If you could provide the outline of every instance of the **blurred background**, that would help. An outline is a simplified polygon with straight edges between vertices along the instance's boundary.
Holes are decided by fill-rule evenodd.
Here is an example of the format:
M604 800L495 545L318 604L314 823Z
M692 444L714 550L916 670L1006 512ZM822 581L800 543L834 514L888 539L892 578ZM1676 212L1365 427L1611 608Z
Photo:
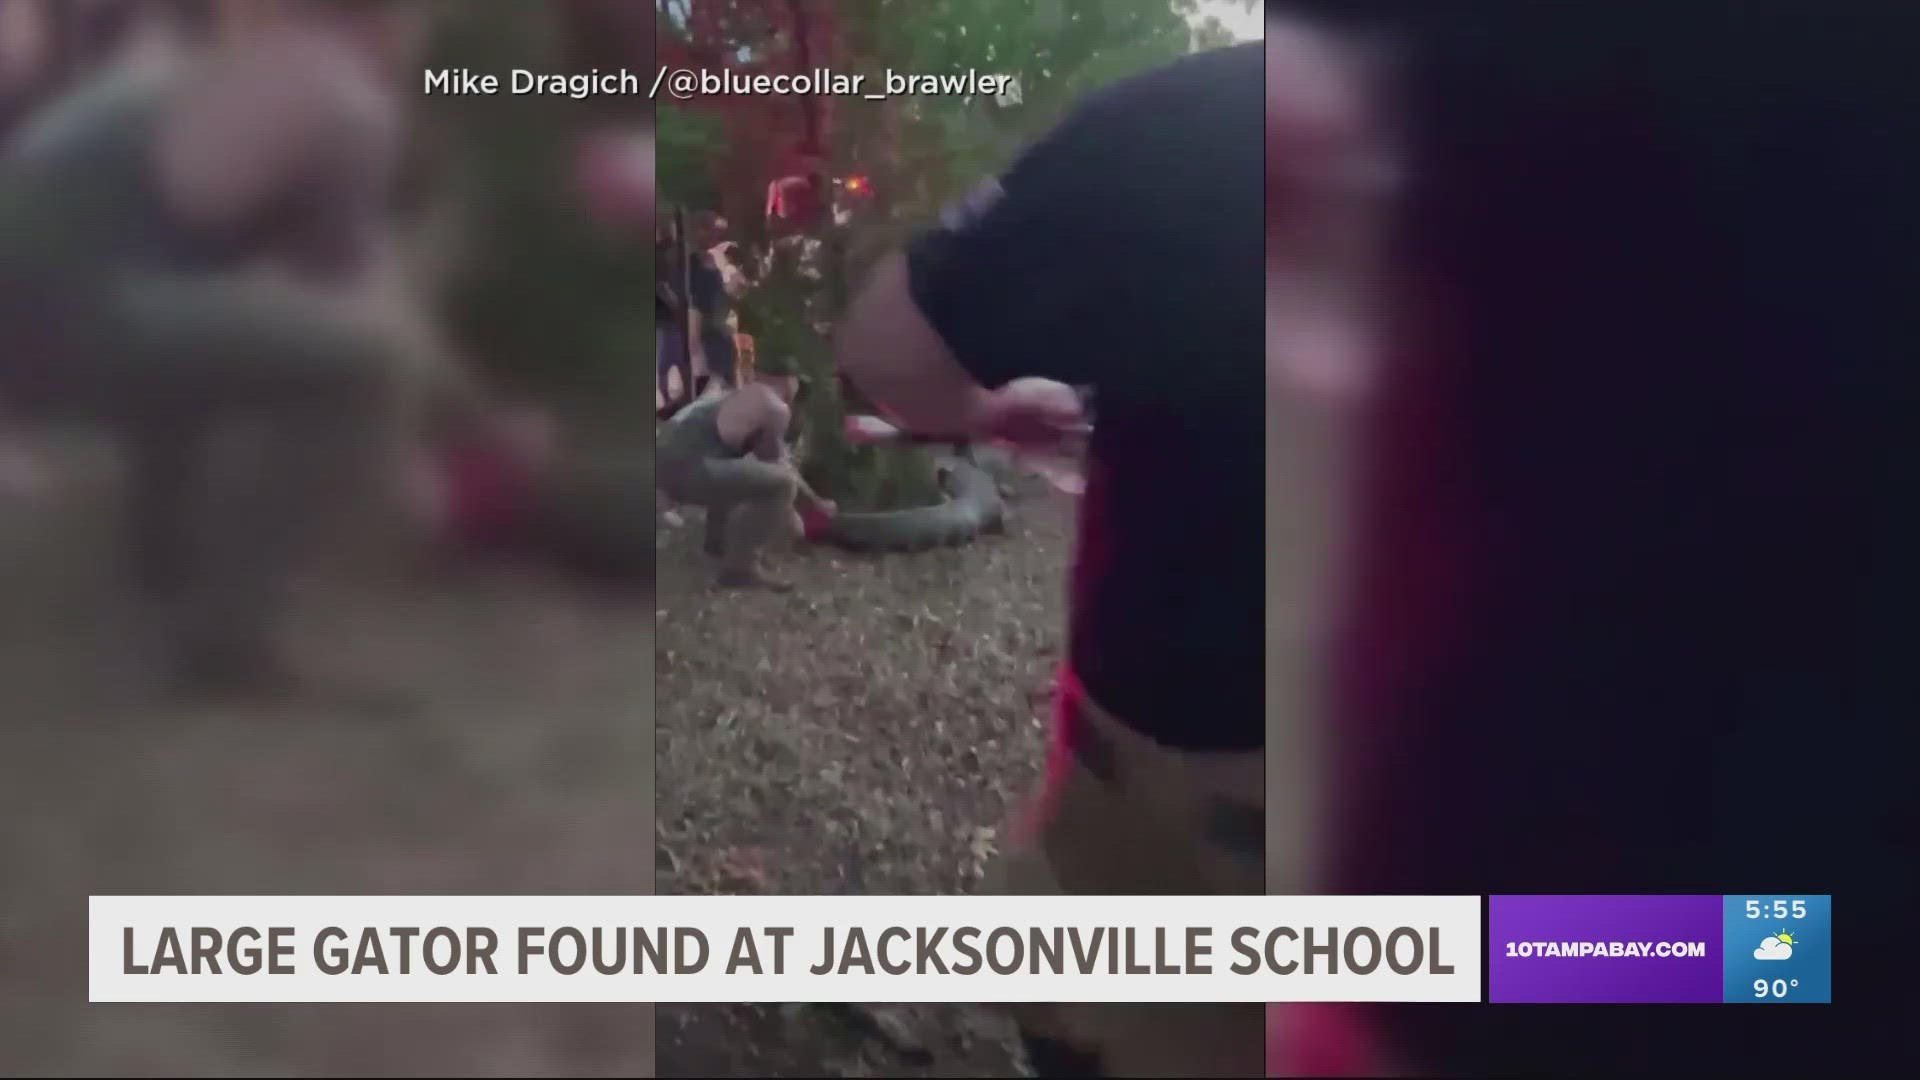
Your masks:
M1914 5L1866 0L1819 13L1799 2L1539 4L1276 0L1268 5L1269 364L1283 289L1317 206L1281 167L1304 143L1290 75L1304 36L1351 58L1394 172L1375 331L1385 346L1358 436L1329 652L1315 680L1316 868L1305 891L1339 894L1722 894L1762 888L1834 895L1833 1004L1773 1012L1751 1008L1408 1006L1359 1010L1382 1057L1345 1059L1343 1075L1571 1075L1804 1074L1914 1059L1905 971L1876 943L1899 934L1915 891L1917 806L1900 747L1913 697L1901 640L1911 607L1913 381L1917 90L1906 45L1920 30ZM1323 1010L1278 1008L1299 1069L1348 1033ZM1270 544L1295 510L1270 503ZM1270 783L1288 759L1270 737Z
M0 1072L16 1075L652 1075L653 1031L650 1007L466 1006L111 1007L85 1004L85 897L98 893L650 893L653 884L653 668L651 430L646 411L652 317L643 300L652 286L650 111L645 99L422 95L423 67L566 72L652 65L654 14L643 4L581 0L564 4L393 4L422 10L427 40L397 83L405 157L389 213L403 288L521 442L517 455L473 452L424 432L389 463L396 489L412 494L400 543L303 572L283 630L304 664L377 697L317 692L241 700L172 694L149 671L155 631L119 579L129 463L94 417L41 417L0 402ZM9 141L112 67L170 42L188 55L247 46L243 32L305 31L321 8L263 0L205 3L0 1L0 137Z

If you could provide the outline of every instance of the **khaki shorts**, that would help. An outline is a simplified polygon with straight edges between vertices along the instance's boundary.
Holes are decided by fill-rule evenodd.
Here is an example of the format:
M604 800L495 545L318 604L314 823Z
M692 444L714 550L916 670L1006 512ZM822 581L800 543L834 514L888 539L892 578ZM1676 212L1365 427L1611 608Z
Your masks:
M1260 895L1265 893L1264 806L1265 752L1205 753L1169 750L1133 731L1085 695L1071 675L1062 675L1047 781L1034 804L1011 831L1006 851L989 878L989 890L1010 895ZM1261 1004L1026 1004L1009 1006L1026 1035L1055 1038L1100 1056L1106 1076L1258 1077L1264 1075L1265 1019Z

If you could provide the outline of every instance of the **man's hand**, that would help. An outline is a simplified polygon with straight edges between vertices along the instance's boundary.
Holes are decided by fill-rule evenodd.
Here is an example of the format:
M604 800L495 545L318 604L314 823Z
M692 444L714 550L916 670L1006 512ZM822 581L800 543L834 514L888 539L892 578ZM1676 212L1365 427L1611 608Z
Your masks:
M1062 383L1036 378L1023 378L1011 382L995 391L985 391L977 400L971 426L978 436L1025 450L1054 449L1085 436L1088 432L1084 408L1076 390Z
M823 516L830 517L837 513L837 504L821 496L808 484L797 463L792 457L790 448L786 448L783 443L782 463L792 472L797 484L797 497L800 502L812 508Z

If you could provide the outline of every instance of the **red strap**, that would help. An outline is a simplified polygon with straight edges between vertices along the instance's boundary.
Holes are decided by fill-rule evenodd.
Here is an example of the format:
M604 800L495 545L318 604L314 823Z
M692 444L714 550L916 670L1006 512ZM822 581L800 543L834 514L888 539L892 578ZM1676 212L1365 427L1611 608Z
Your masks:
M809 542L818 542L823 538L831 516L818 507L810 504L799 509L802 526L802 537Z

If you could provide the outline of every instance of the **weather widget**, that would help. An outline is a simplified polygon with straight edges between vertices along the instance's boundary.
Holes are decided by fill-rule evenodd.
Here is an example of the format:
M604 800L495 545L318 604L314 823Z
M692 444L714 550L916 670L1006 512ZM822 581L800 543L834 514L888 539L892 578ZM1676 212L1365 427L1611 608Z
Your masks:
M1830 895L1495 895L1488 902L1488 1000L1495 1003L1830 1003Z
M1724 899L1724 998L1725 1002L1788 1003L1831 1003L1831 897L1827 895L1725 895Z

